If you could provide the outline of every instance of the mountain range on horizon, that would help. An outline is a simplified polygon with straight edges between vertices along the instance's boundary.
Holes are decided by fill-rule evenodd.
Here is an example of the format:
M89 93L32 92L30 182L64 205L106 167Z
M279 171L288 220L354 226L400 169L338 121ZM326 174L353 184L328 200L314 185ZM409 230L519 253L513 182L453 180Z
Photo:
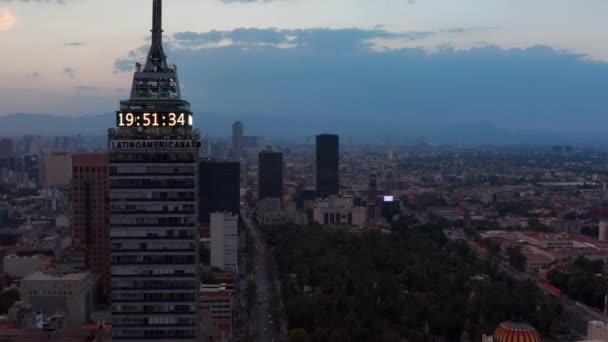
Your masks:
M309 137L323 133L335 133L340 135L343 142L351 144L399 144L410 145L423 141L434 144L463 145L541 145L572 144L596 146L608 145L608 139L601 135L577 134L566 134L539 130L535 131L506 129L490 123L429 124L409 125L405 123L386 122L370 119L360 118L348 124L341 118L297 117L281 117L259 114L236 115L204 112L195 114L195 125L205 135L213 137L230 137L232 122L241 120L245 126L245 135L264 136L272 140L292 143L303 142ZM48 114L36 114L20 113L0 117L0 136L41 135L45 136L66 135L105 135L108 128L115 127L115 117L114 113L72 117Z

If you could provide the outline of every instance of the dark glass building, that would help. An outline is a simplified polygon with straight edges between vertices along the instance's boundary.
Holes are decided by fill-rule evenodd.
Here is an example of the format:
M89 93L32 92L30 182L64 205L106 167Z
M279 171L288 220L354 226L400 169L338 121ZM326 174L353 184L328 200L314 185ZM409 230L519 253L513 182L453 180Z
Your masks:
M264 151L259 154L259 199L261 200L267 198L281 198L283 194L283 157L282 153L269 151Z
M23 156L24 173L27 173L29 180L33 180L40 181L40 159L38 155L32 154L27 154Z
M199 224L210 224L210 213L215 212L223 212L227 211L235 214L239 214L240 204L240 163L236 162L205 160L200 160L199 165Z
M316 176L317 196L324 197L331 195L339 195L339 136L331 134L323 134L316 137Z

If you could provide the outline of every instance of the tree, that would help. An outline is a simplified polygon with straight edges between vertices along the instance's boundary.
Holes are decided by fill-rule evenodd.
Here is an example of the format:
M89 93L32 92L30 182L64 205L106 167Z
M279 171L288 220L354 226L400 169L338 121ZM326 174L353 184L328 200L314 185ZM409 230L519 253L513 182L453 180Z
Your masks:
M18 290L16 289L11 289L6 291L5 291L0 294L0 314L4 314L8 313L8 311L12 306L14 303L20 300L20 295Z
M247 190L245 194L245 201L250 208L254 208L255 206L255 200L253 194L254 193L250 190Z
M525 255L523 255L522 251L520 246L512 246L508 248L507 249L507 255L510 265L517 270L521 271L525 271L526 267L527 259Z
M248 305L248 309L250 316L256 303L257 297L257 286L254 280L248 280L246 291L246 296Z
M497 242L491 239L485 239L481 241L485 249L487 250L491 257L497 257L500 251L500 244Z
M572 266L576 268L577 270L582 271L590 272L596 274L602 273L604 266L604 262L600 259L591 261L583 256L579 256L573 263Z
M288 336L288 341L293 342L308 342L312 341L307 331L304 329L298 328L300 329L294 329L289 331Z
M405 221L392 227L392 234L369 232L357 234L328 230L319 225L300 226L290 225L263 228L264 238L273 244L272 253L277 263L288 327L295 337L313 341L417 341L426 340L447 341L458 340L466 329L467 337L478 339L481 334L491 332L500 322L510 319L521 319L536 323L537 306L546 311L555 310L552 306L544 304L535 284L517 282L501 273L491 261L479 259L463 242L446 241L441 225L410 225ZM483 280L473 278L481 274L488 275ZM491 247L499 251L497 243Z

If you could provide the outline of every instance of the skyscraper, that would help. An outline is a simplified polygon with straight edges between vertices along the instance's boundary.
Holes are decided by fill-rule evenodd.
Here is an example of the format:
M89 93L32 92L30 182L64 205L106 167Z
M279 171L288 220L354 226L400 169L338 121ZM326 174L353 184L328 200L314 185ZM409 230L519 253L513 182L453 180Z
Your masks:
M199 222L207 225L210 221L210 214L214 212L230 212L233 214L238 214L240 209L240 164L236 162L205 160L201 160L199 164Z
M84 252L86 268L100 277L104 296L109 296L110 292L109 245L108 214L108 198L109 187L108 183L109 165L107 154L91 154L89 155L76 155L72 156L72 230L72 245L74 249Z
M190 104L181 98L176 66L168 66L162 44L162 0L154 0L151 48L145 66L137 63L130 99L121 102L116 117L116 128L109 130L110 192L110 222L112 326L112 341L199 341L199 241L197 224L198 163L199 133L193 130Z
M266 198L281 198L283 194L283 157L282 153L269 151L264 151L259 153L259 175L258 173L259 181L259 199L262 200Z
M0 158L9 158L13 156L13 140L11 139L0 139Z
M316 176L317 196L324 197L331 195L335 195L339 194L339 136L331 134L323 134L316 137Z
M236 121L232 127L232 160L236 162L240 161L240 158L242 154L244 134L244 126L240 121Z

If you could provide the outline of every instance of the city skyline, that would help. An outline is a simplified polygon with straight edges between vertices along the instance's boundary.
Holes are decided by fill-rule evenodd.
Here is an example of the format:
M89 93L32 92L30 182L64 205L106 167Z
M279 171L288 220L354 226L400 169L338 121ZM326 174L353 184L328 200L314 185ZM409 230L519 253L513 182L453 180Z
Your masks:
M195 111L247 115L260 113L283 117L296 117L301 115L364 118L377 114L379 119L403 125L410 119L419 124L422 116L431 122L487 122L511 129L528 128L572 132L598 132L598 125L583 125L581 121L605 122L602 80L608 77L608 46L602 33L606 28L600 15L608 4L600 1L587 1L583 6L567 1L524 3L493 1L483 5L469 1L454 4L446 1L386 1L382 7L365 0L354 2L336 1L319 8L318 1L282 1L266 3L227 3L211 1L184 1L168 10L165 35L171 62L179 64L183 74L184 95L191 99ZM115 102L128 92L125 85L136 61L145 56L148 47L143 25L128 18L142 11L142 1L125 3L90 1L39 2L1 1L0 38L9 48L7 58L15 62L0 68L2 90L0 116L16 113L49 113L71 115L101 114L110 111L107 103ZM366 104L351 99L365 97ZM113 7L122 9L111 14ZM44 52L45 62L39 63ZM28 101L34 95L38 101Z
M10 63L0 65L0 143L0 340L7 342L43 341L288 342L355 341L608 342L608 147L605 84L608 74L602 16L608 4L594 0L575 6L573 1L471 0L202 0L22 0L0 0L0 39L6 38Z

